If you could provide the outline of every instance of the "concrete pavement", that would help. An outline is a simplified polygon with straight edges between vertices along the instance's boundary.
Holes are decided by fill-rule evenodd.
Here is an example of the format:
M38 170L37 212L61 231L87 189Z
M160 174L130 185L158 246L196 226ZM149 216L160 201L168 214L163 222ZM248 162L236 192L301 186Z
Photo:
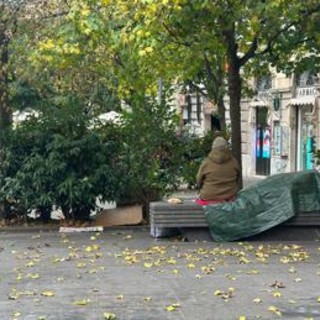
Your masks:
M0 232L0 243L0 319L47 320L84 320L112 318L113 313L119 320L164 320L197 319L201 320L272 319L320 319L320 243L316 241L286 241L280 240L270 241L266 237L243 242L218 244L213 242L198 241L182 242L172 239L156 241L150 237L148 228L128 228L108 229L101 233L60 234L56 231L38 232Z

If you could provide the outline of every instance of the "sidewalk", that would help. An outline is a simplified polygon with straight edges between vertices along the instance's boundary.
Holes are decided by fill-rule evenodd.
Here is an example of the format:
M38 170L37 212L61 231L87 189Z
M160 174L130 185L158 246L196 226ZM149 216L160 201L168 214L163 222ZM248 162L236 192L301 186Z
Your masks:
M139 320L218 320L259 319L266 320L282 318L299 320L308 319L320 319L319 288L320 267L319 263L320 253L319 242L265 242L258 241L220 244L212 242L181 242L173 240L155 241L149 235L147 228L122 228L121 230L109 229L102 233L60 234L54 231L34 233L1 233L0 252L1 265L0 274L1 284L0 319L39 320L93 320L98 319Z

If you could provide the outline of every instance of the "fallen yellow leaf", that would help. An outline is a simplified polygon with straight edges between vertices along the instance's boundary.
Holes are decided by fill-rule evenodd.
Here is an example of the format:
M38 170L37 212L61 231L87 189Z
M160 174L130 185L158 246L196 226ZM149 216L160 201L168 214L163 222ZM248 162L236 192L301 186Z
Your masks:
M39 279L40 277L40 275L36 273L34 274L27 274L27 276L25 277L32 279Z
M82 262L78 262L80 263L77 263L77 268L82 268L86 267L86 263Z
M174 258L170 257L167 261L168 264L176 264L176 260Z
M277 307L271 306L268 308L268 312L269 311L279 316L281 316L282 315L280 311Z
M14 317L18 317L21 316L21 313L19 312L15 312L11 315Z
M19 293L15 292L14 293L10 293L8 296L10 300L16 300L20 297Z
M259 271L254 269L248 271L245 273L250 274L259 274Z
M108 312L104 312L103 315L105 320L114 320L116 319L116 315L113 313Z
M277 291L273 293L273 296L276 297L281 297L282 296L281 292Z
M146 297L142 299L145 301L150 302L152 299L152 297Z
M240 316L238 320L246 320L246 316Z
M90 271L89 269L89 274L93 274L98 272L97 271L96 269L91 269Z
M55 296L55 292L51 291L44 291L40 294L43 296L47 297L51 297Z
M248 259L244 257L242 257L239 259L239 263L242 264L247 264L252 262Z
M16 281L21 281L23 278L22 274L20 274L16 277Z
M201 267L201 269L205 274L209 274L215 271L216 270L212 267L208 266L203 266L205 267Z
M180 305L179 303L173 303L173 304L166 307L166 310L169 311L174 311L181 306Z
M294 268L293 266L289 268L289 272L292 273L296 273L296 271L295 266Z
M171 305L169 306L167 306L166 309L168 311L173 311L177 309L173 306Z
M84 299L75 301L74 302L73 304L75 305L82 306L88 305L86 304L90 303L90 299Z
M33 261L31 261L27 263L26 266L27 267L33 267L35 265Z
M262 299L260 298L256 298L252 301L255 303L257 303L257 304L262 302Z
M235 281L237 278L234 276L230 275L226 275L226 277L230 280Z
M285 288L285 285L281 282L277 280L273 282L270 286L270 287L279 288Z

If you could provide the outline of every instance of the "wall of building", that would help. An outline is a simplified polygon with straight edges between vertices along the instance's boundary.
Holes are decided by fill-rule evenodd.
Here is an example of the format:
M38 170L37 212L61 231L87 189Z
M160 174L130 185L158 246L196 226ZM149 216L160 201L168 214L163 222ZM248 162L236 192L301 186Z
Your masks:
M302 129L298 127L299 115L303 114L310 109L314 110L314 115L306 115L306 119L311 119L307 126L314 137L316 142L316 147L319 148L320 137L319 104L319 94L318 90L312 90L313 85L302 88L296 87L293 78L287 78L282 74L276 74L272 81L272 88L262 92L257 92L257 94L252 100L244 99L242 102L242 129L243 153L242 157L243 163L243 174L247 176L256 175L256 139L257 121L256 116L257 108L263 107L268 108L268 125L271 131L270 174L274 174L299 170L303 169L301 164L297 164L297 158L301 148L302 143L305 143L305 136L302 140L302 132L306 126L304 122L300 125ZM280 107L277 112L274 107L274 99L276 96L280 97ZM304 92L303 96L300 92Z
M267 175L301 170L301 162L299 167L299 151L301 154L302 143L301 135L304 128L304 123L297 125L308 108L313 110L313 114L305 116L310 119L309 128L312 124L312 135L316 142L316 148L320 150L320 112L319 105L320 85L313 83L311 85L306 83L300 86L294 77L287 77L283 74L279 74L273 73L270 87L257 90L256 95L251 98L243 98L241 102L241 124L242 146L242 164L244 176L253 176L257 175L257 121L256 117L258 108L268 108L267 125L271 137L270 142L270 159ZM188 115L186 114L187 106L185 97L181 94L178 99L178 105L185 123L187 122L192 131L202 136L207 132L211 130L211 117L212 113L216 112L216 107L201 96L201 112L200 117L196 105L196 97L191 95L191 103L192 107ZM228 98L224 103L227 109L226 116L227 123L230 122L230 118L228 109ZM275 109L275 98L279 98L279 110ZM254 87L254 80L251 85Z

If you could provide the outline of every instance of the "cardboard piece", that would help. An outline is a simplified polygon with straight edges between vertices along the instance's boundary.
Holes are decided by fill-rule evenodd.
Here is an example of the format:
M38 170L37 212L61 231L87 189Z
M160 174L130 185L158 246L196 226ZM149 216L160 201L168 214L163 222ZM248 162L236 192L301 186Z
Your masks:
M83 232L99 232L103 231L103 227L101 226L95 226L91 227L61 227L59 228L59 232L64 233Z
M142 206L136 205L134 206L120 207L113 209L107 209L102 211L96 216L94 224L95 225L106 227L112 226L133 225L138 225L143 221Z

